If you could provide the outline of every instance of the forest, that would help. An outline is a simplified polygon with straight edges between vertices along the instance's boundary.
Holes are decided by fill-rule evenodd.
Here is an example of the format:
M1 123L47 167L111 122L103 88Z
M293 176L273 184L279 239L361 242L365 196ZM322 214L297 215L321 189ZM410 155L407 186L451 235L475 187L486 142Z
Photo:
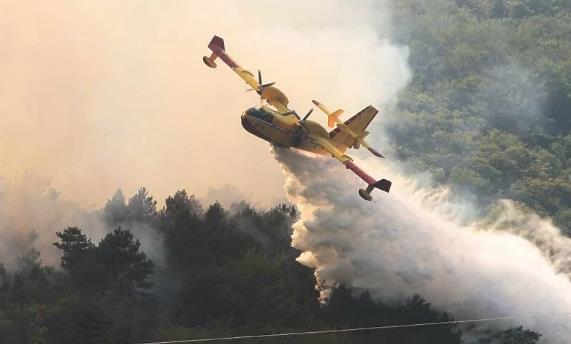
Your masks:
M292 227L298 216L296 205L278 204L268 209L257 209L242 201L225 210L220 203L201 204L192 193L181 189L166 199L162 207L146 189L142 188L128 198L120 190L109 199L99 214L108 231L97 243L87 235L89 228L78 228L71 222L67 228L54 228L53 243L62 255L58 266L45 266L39 253L33 246L19 256L17 269L7 269L0 261L0 342L20 344L131 343L252 334L445 321L454 319L448 314L435 309L422 295L416 295L397 305L339 285L324 304L319 301L313 271L296 262L299 252L290 246ZM401 95L395 110L386 114L385 128L395 156L413 173L429 171L435 184L450 185L455 192L469 194L484 208L501 198L510 198L543 216L549 216L567 235L571 235L571 2L564 0L445 0L425 1L404 0L392 3L393 28L391 34L394 43L408 46L413 78ZM530 344L539 343L543 334L521 327L492 330L478 326L450 325L405 329L270 339L264 342L287 343ZM156 243L153 250L144 250L140 241L150 236Z
M456 192L475 196L477 202L485 206L502 197L517 201L543 216L549 216L567 235L571 234L571 48L570 1L502 0L437 0L429 2L395 1L395 32L396 42L410 47L409 62L413 70L413 80L399 99L398 111L386 114L391 123L387 128L391 143L399 160L406 162L411 171L429 171L435 183L453 186Z
M182 190L167 198L163 209L157 210L156 201L143 187L127 201L120 190L109 200L101 213L111 231L96 244L78 227L65 228L54 235L54 244L61 252L60 268L42 266L39 253L33 248L21 255L17 272L0 269L0 338L6 343L133 343L154 340L170 340L218 336L367 326L445 321L453 319L448 315L433 309L428 301L417 295L402 304L387 304L373 298L367 293L355 293L343 286L337 287L326 304L319 303L312 270L297 263L295 259L299 253L290 246L291 226L297 215L296 207L283 204L266 211L257 211L245 203L235 204L229 211L216 202L204 210L196 198ZM453 325L410 329L396 329L384 332L317 336L302 339L308 343L367 343L371 342L404 343L461 343L462 330ZM520 328L513 328L501 332L481 331L479 343L513 342L534 343L540 334ZM155 248L165 255L160 265L155 263L140 248L139 231L149 228L159 232L163 243L157 242ZM298 337L273 342L299 342Z

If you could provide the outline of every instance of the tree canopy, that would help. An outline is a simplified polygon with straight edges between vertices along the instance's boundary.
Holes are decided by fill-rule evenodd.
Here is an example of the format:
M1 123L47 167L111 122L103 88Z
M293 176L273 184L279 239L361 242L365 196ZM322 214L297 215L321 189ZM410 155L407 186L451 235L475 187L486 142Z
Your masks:
M243 202L227 210L217 202L204 209L196 198L182 190L166 199L164 208L130 223L150 225L162 238L154 245L163 250L167 259L160 265L155 265L141 249L137 234L128 229L109 227L109 232L96 244L78 227L69 227L53 236L58 239L54 244L61 251L60 270L43 266L38 252L32 248L23 254L21 268L10 272L0 265L0 337L12 343L121 343L156 340L170 340L244 334L312 330L453 320L447 313L433 309L429 301L417 295L400 304L388 303L372 298L369 293L350 289L342 285L333 290L326 305L319 302L312 270L297 263L294 258L300 253L290 246L291 226L298 216L294 206L282 204L268 210L258 210ZM403 342L415 344L461 344L464 328L448 326L309 337L302 340L309 343L340 343ZM541 334L521 328L512 328L503 332L483 330L477 336L485 343L509 343L515 339L536 343Z
M388 113L386 127L397 159L404 161L412 171L430 171L436 183L452 185L456 192L474 194L483 206L499 198L509 198L522 203L542 215L552 217L565 232L570 233L571 170L571 6L569 1L512 0L473 1L469 0L440 0L420 3L412 0L394 2L394 35L396 43L410 46L409 62L413 70L413 81L400 96L396 111Z

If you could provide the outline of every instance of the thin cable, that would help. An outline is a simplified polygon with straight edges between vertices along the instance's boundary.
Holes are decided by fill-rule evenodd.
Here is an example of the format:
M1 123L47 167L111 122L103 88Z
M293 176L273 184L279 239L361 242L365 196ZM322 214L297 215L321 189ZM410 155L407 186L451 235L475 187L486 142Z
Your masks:
M484 322L495 321L520 319L527 318L565 316L570 316L571 312L563 313L543 313L523 315L502 316L485 318L461 320L407 324L397 325L389 325L366 327L362 327L342 329L293 332L269 334L222 337L166 341L135 343L138 344L165 344L188 343L196 343L216 341L231 341L245 339L254 339L309 335L329 334L354 332L363 331L381 330L401 328L407 328L433 326L459 324Z

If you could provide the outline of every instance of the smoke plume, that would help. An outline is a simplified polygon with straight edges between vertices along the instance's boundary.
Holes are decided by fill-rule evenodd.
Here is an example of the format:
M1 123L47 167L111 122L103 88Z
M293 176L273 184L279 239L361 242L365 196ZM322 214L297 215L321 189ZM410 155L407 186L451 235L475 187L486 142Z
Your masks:
M4 263L9 268L17 268L17 264L22 255L32 248L37 249L41 254L41 258L44 264L55 266L59 261L59 252L52 244L57 238L54 233L71 226L81 227L93 240L98 240L105 234L105 227L99 216L95 213L86 211L77 204L61 197L58 191L52 188L46 180L31 175L27 175L23 178L10 182L0 179L0 263Z
M293 246L302 251L299 262L314 269L322 297L326 298L330 287L341 283L359 290L367 290L377 297L396 302L416 294L424 295L436 308L449 312L457 318L536 313L558 313L571 311L571 281L563 274L559 273L540 248L545 245L566 241L548 221L522 213L509 201L502 201L503 208L493 221L466 224L462 205L454 212L452 203L434 196L436 191L418 187L418 182L401 176L392 169L373 161L367 163L369 170L375 175L393 180L393 187L388 195L378 191L374 192L375 200L371 203L363 201L356 192L361 185L340 164L330 159L310 158L291 151L277 150L276 155L287 176L286 190L291 200L299 207L301 218L294 226ZM562 343L571 333L571 326L563 319L545 317L522 322L526 326L541 331L551 343ZM522 230L522 220L532 231Z
M0 199L0 259L10 261L17 253L15 241L29 242L29 232L35 232L35 243L47 263L54 263L54 233L68 226L79 226L98 241L100 225L92 225L91 209L99 209L119 186L131 195L142 185L147 186L160 201L180 187L209 199L208 191L230 184L245 195L251 195L255 204L268 205L283 197L281 171L267 151L267 144L241 130L239 116L243 110L258 103L256 95L244 93L245 84L222 64L215 71L204 66L200 57L209 52L206 46L214 33L223 36L229 53L250 71L262 70L265 81L276 81L299 111L307 110L315 97L332 106L348 105L347 111L358 111L362 105L393 98L396 87L379 88L379 81L404 85L407 79L406 50L379 43L387 39L382 32L389 13L375 1L360 1L358 7L346 1L223 1L193 2L176 0L165 2L126 1L122 2L63 1L57 0L30 6L14 0L0 1L1 44L0 51L0 178L23 181L25 172L48 177L50 183L7 185ZM375 89L374 93L356 91L355 84L361 89ZM140 238L144 247L155 240ZM224 199L212 192L213 198L232 202L236 199ZM52 187L62 194L50 191Z
M324 300L334 285L344 284L358 290L367 290L386 301L398 302L415 294L421 294L440 310L449 312L457 318L465 318L517 314L570 312L571 308L571 283L566 275L569 256L569 239L564 238L550 220L541 218L508 200L500 200L483 219L484 211L470 205L470 195L452 195L447 188L428 188L430 176L404 177L400 163L388 166L375 160L361 162L373 176L393 180L393 187L389 195L375 190L373 203L362 201L356 190L364 185L337 162L328 158L310 158L296 152L277 149L275 155L286 175L286 191L291 202L298 206L301 217L294 227L292 245L302 251L298 259L300 263L315 269L317 285ZM375 52L375 57L367 67L369 76L355 75L358 92L350 92L350 99L342 98L340 104L366 105L367 101L381 107L381 115L390 111L396 97L410 79L406 48L393 46L386 38L362 44L362 49ZM564 318L541 317L530 320L495 324L495 326L522 325L541 331L549 343L561 343L571 335L571 327ZM530 82L523 77L517 80L516 92L508 93L510 104L529 108L529 117L516 119L523 122L536 115L537 106L528 106L520 101L531 91L524 87ZM370 138L390 156L390 145L373 123ZM344 42L345 32L342 28L334 34L335 42ZM362 28L365 32L379 31L380 25L365 24ZM390 13L385 13L384 24L389 25ZM510 69L503 74L513 75Z
M259 102L255 93L245 93L246 85L222 63L214 70L203 65L202 56L209 53L207 46L214 33L224 38L228 52L243 66L254 73L260 69L266 82L275 81L300 113L309 110L311 99L318 99L331 106L348 106L347 112L358 111L360 106L392 97L394 88L379 87L379 82L403 83L402 73L406 71L401 49L377 43L386 39L382 29L389 14L377 1L367 0L354 3L340 0L291 1L263 0L237 2L228 0L198 1L73 1L57 0L28 5L16 0L0 1L1 42L0 47L0 177L12 179L29 171L49 178L56 189L85 207L100 207L119 186L129 195L142 185L147 186L160 201L181 187L203 197L210 188L231 184L266 207L283 195L281 171L267 151L267 144L247 133L240 126L240 113ZM375 89L374 93L359 90Z

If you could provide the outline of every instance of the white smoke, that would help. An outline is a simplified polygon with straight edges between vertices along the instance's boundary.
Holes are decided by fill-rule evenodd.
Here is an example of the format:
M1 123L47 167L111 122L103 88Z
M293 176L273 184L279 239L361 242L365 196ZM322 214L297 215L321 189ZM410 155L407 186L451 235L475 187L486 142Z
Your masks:
M501 226L505 227L516 218L523 219L529 216L519 212L509 201L503 201L505 209L486 227L484 222L465 224L463 205L452 211L453 203L433 195L443 193L419 187L417 182L398 175L395 171L374 161L368 161L367 168L373 175L393 180L393 187L389 195L379 191L373 192L375 199L372 203L362 200L356 192L359 187L358 178L349 173L333 159L309 158L292 151L276 150L276 156L287 175L286 190L291 200L299 207L301 218L294 226L293 246L302 251L299 262L314 269L323 297L327 297L328 287L341 283L359 290L367 290L377 297L397 302L416 294L426 297L437 309L449 312L457 318L536 313L558 313L571 311L571 283L565 275L559 273L537 246L528 240L506 231L495 231ZM539 318L516 323L541 331L550 343L564 343L571 333L571 325L564 319ZM524 222L535 227L533 233L527 233L528 237L539 238L544 235L552 241L564 240L547 221L533 216ZM519 233L521 226L509 227L511 232Z
M302 251L299 262L314 269L322 298L326 299L332 286L344 284L358 290L367 290L386 301L398 302L415 294L423 295L437 308L459 318L538 313L558 313L571 311L571 283L566 275L570 243L548 219L543 219L508 200L499 201L487 217L482 219L483 210L470 206L470 195L452 195L447 188L428 188L430 176L403 177L398 163L389 168L375 160L367 160L364 167L375 177L393 180L393 187L389 195L375 190L373 203L362 200L356 192L363 184L334 159L308 157L292 151L277 149L275 154L286 175L286 190L290 201L299 208L301 217L295 225L292 240L293 246ZM341 98L329 94L340 91L330 86L327 93L339 106L355 106L372 102L380 106L381 114L386 113L410 78L406 48L392 46L390 41L376 39L366 42L346 38L349 32L344 27L330 32L332 41L343 47L346 41L353 45L351 51L366 51L369 58L358 65L360 73L355 73L355 82L338 85L339 89L350 90ZM571 334L571 326L562 318L541 317L528 320L496 324L496 326L522 325L542 332L547 343L564 343ZM390 157L391 148L384 135L376 135L373 122L371 139ZM363 37L385 37L379 32L380 23L362 25ZM324 65L311 70L312 75L322 70L336 71L327 64L331 56L325 55L319 59ZM388 26L390 13L384 12L383 25ZM344 61L359 60L348 55Z
M544 256L550 260L558 272L571 276L571 239L562 235L560 229L554 225L550 218L542 218L532 211L514 203L509 200L499 200L495 205L488 217L475 225L480 229L498 231L507 231L528 239L540 249Z

